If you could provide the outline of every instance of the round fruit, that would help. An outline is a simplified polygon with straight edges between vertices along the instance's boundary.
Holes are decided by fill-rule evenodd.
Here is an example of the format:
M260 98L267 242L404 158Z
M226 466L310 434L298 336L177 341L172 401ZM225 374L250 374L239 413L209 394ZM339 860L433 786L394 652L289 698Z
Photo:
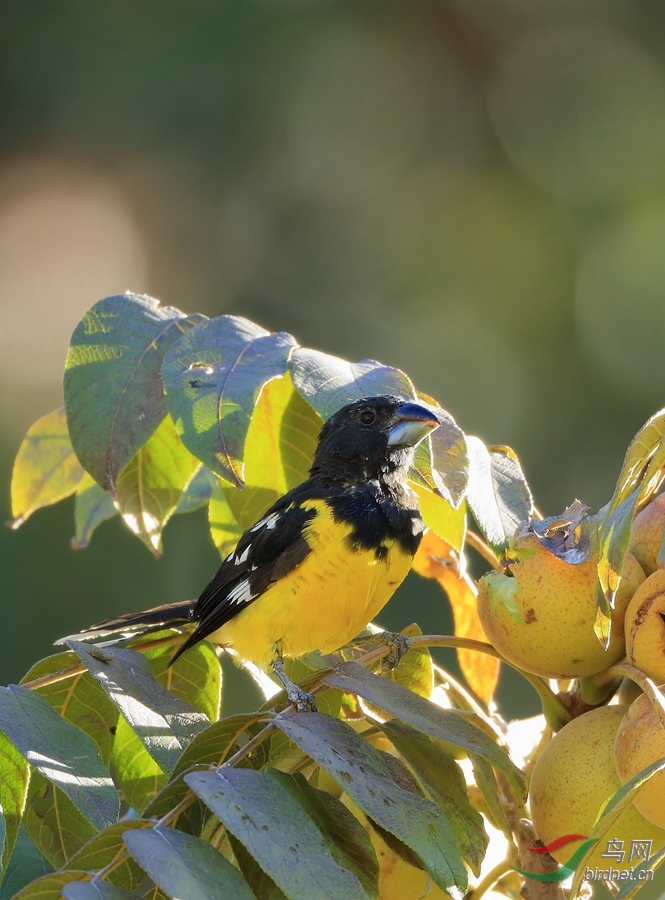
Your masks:
M665 569L659 569L649 576L635 593L626 611L625 621L626 643L626 653L629 662L641 670L658 684L665 683Z
M665 494L661 494L644 508L635 518L632 528L630 550L644 570L647 576L656 571L659 567L657 557L661 544L665 527Z
M512 555L516 561L510 565L513 577L496 572L489 573L479 582L478 611L482 624L491 643L509 662L534 674L556 678L574 678L592 675L610 666L624 655L624 613L633 594L646 576L633 556L627 555L612 618L612 635L609 649L605 651L594 633L596 610L596 556L576 565L567 562L545 549L534 533L518 537Z
M530 805L534 827L538 838L546 845L565 835L574 834L589 835L600 810L621 785L614 765L614 744L617 731L626 711L625 707L612 706L596 709L575 719L558 732L544 750L533 770L530 789ZM665 845L665 831L648 821L632 805L623 811L612 826L608 835L597 843L587 864L589 868L628 869L637 865L636 859L629 860L632 841L651 841L651 855ZM551 852L557 862L566 863L580 844L581 840ZM620 842L625 854L623 859L603 857L607 850L607 840Z
M651 764L665 757L665 731L652 705L646 695L641 695L630 707L619 727L615 743L615 763L620 782L625 783ZM665 771L655 775L638 793L633 801L635 808L648 820L661 828L665 828Z

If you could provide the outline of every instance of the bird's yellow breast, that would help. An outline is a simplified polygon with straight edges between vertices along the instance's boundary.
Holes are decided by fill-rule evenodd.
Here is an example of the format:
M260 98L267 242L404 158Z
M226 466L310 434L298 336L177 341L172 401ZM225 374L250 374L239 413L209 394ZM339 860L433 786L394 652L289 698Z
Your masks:
M274 584L211 637L220 644L231 644L240 656L266 669L279 655L293 657L317 649L327 653L337 649L354 638L379 612L405 577L411 567L412 557L393 540L384 540L385 556L380 559L373 549L355 549L351 545L352 524L335 521L329 507L322 501L310 501L302 505L318 512L305 528L304 536L312 551L294 570Z

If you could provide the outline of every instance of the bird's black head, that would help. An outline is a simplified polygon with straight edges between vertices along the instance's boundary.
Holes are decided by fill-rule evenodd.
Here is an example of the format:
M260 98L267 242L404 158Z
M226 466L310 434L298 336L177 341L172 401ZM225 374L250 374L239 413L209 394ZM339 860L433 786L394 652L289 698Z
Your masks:
M412 463L414 450L418 443L440 424L433 412L421 404L392 395L382 395L358 400L343 407L327 420L322 429L310 474L355 482L361 482L401 471L406 472Z

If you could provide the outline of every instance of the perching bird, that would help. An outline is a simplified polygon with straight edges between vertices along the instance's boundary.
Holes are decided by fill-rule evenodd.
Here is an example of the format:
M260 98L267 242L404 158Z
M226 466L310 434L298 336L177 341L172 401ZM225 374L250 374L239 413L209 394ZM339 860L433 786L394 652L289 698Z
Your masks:
M278 500L255 525L246 531L199 598L103 622L83 634L87 637L116 630L153 630L156 625L170 626L191 622L197 626L180 647L172 661L203 638L234 649L240 658L274 671L287 690L288 699L300 708L313 705L312 698L287 679L282 657L295 657L315 649L329 654L354 638L381 610L408 573L423 531L417 496L406 484L416 445L439 425L436 415L425 406L393 396L377 396L355 401L338 410L322 427L308 479Z

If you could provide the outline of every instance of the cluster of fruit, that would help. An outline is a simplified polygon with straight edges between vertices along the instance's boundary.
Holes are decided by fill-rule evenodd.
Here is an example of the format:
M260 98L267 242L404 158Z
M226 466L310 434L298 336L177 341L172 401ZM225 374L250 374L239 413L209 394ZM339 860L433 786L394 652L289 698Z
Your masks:
M597 678L623 657L657 685L665 685L665 563L658 562L665 529L665 493L646 506L636 517L612 616L612 638L606 651L594 634L597 552L588 552L594 535L584 534L581 520L566 531L564 521L558 535L556 522L546 532L529 527L519 530L505 559L503 572L492 572L480 581L478 612L490 642L510 662L527 672L558 680ZM631 683L622 685L611 704L588 709L556 733L538 758L530 782L530 806L536 835L546 845L568 834L589 835L607 800L631 778L665 755L665 730L650 699ZM652 855L665 846L665 772L651 779L614 823L610 844L599 840L587 864L591 869L633 868L641 861L629 848L647 845ZM569 859L575 844L552 851L557 861L564 863Z

